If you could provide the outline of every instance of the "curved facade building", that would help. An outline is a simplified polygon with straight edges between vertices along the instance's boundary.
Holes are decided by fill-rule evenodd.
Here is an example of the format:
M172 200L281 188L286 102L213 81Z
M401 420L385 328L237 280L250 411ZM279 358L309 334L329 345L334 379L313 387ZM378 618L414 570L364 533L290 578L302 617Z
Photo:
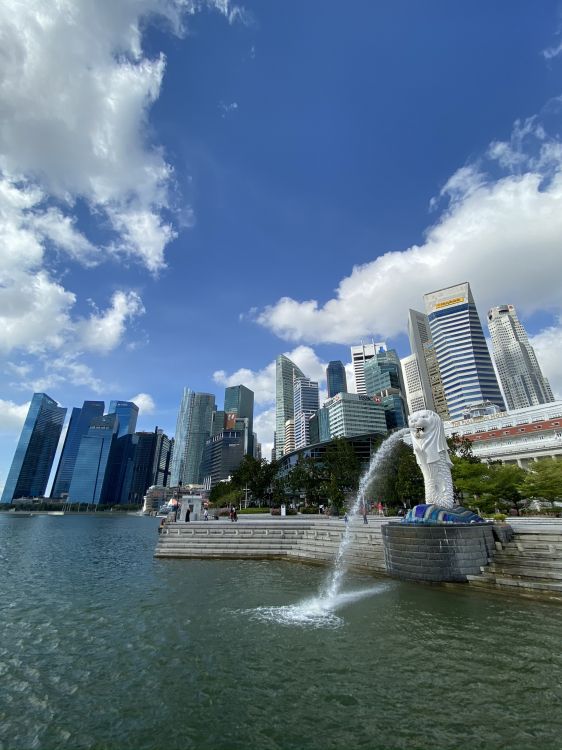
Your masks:
M284 355L279 355L276 359L276 411L275 446L275 458L279 459L284 455L285 425L288 419L294 419L294 387L293 383L295 378L304 378L306 377L297 365Z

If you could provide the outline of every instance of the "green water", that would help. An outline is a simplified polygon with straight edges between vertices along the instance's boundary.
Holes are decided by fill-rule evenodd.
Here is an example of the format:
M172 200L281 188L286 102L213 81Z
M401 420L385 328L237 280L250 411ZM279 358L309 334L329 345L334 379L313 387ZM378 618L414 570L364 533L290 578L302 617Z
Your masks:
M323 568L280 562L192 561L154 561L157 520L140 518L50 517L10 518L0 515L0 613L0 749L38 748L153 749L207 748L224 749L429 748L436 750L459 748L561 749L562 608L556 605L448 589L422 587L357 575L346 576L343 597L326 610L315 598L327 574Z

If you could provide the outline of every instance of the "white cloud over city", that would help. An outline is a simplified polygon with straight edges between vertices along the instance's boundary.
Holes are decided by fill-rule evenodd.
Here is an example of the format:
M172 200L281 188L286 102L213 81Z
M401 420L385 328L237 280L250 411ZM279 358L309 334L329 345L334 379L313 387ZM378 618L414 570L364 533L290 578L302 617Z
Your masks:
M226 0L119 0L81 0L53 3L29 0L0 6L0 353L23 352L37 356L52 350L73 352L89 350L106 353L120 344L131 321L144 311L139 294L129 289L116 289L106 309L97 309L87 318L75 314L80 301L57 267L74 262L88 268L106 261L135 262L154 275L165 267L165 248L176 235L173 223L174 172L160 146L149 137L149 112L160 93L167 60L161 53L149 56L143 51L143 29L147 22L159 24L172 34L182 35L187 18L205 6L219 11L230 23L247 18L242 9ZM86 214L88 230L80 226ZM108 300L94 301L102 308ZM97 240L89 237L95 228ZM184 216L190 208L181 206Z
M486 156L459 169L446 183L432 204L434 210L442 206L440 215L426 233L424 242L401 251L391 251L364 265L354 267L350 275L340 281L334 297L323 303L315 299L299 300L286 297L254 314L256 321L285 340L309 344L322 343L350 344L372 335L388 339L406 330L407 308L423 309L423 293L469 280L481 315L491 306L507 302L515 304L523 318L537 311L557 314L562 308L562 288L560 282L560 259L562 252L562 144L548 137L536 117L516 124L510 141L492 143ZM544 361L545 375L552 377L554 389L562 394L562 379L558 380L555 363ZM543 334L546 340L560 336L559 324Z

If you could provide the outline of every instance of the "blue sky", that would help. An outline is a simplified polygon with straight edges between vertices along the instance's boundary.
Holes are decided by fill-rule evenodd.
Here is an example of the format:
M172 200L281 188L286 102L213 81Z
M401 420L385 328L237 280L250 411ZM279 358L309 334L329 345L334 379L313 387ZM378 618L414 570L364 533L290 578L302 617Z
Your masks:
M271 444L274 357L288 352L309 376L320 379L328 359L349 360L349 345L374 337L409 353L404 331L408 306L421 308L423 292L469 279L482 316L491 304L515 303L555 390L562 397L561 316L562 145L561 140L562 4L506 0L447 3L442 1L260 2L231 3L226 0L77 0L46 9L40 0L0 8L0 27L6 40L0 92L0 228L3 277L0 289L0 485L5 478L32 392L41 389L69 408L88 398L138 398L142 430L158 424L173 434L182 387L215 393L220 406L225 385L242 382L256 391L258 437Z

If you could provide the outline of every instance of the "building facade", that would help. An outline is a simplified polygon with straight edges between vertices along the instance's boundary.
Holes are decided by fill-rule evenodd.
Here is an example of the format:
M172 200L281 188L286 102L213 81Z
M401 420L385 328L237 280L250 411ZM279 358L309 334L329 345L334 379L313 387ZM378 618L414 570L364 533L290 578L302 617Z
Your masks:
M524 468L531 462L543 458L562 460L562 400L548 403L502 413L488 414L470 419L463 419L445 422L445 431L448 436L456 434L471 441L474 455L486 462L499 460L505 463L515 463Z
M295 449L299 449L308 445L310 441L309 434L309 422L312 415L318 411L319 407L319 392L318 383L307 378L295 378L293 386L294 396L294 433Z
M433 343L445 394L450 419L457 419L461 417L465 408L474 402L491 401L504 411L504 404L469 284L464 283L426 294L424 298Z
M347 380L345 367L343 362L339 361L330 361L326 369L326 373L328 397L330 398L338 394L338 393L347 392Z
M117 413L111 413L104 416L94 418L91 422L87 434L82 436L68 495L68 502L99 505L111 502L118 502L119 498L115 496L118 492L112 485L111 477L115 463L115 450L119 425Z
M175 440L172 460L171 481L172 486L187 485L198 485L203 483L202 461L206 442L211 436L212 421L215 410L215 395L206 393L197 393L186 387L183 393L177 420Z
M44 496L66 414L66 408L58 406L57 402L44 393L35 393L32 398L2 494L1 503L9 503L21 497L40 497Z
M408 400L416 404L417 408L411 408L411 412L420 409L429 409L437 412L442 419L449 419L443 385L431 335L429 319L424 313L410 309L408 315L408 333L412 354L415 358L417 370L417 375L414 374L414 365L409 362L411 380L417 385L416 390L406 396ZM422 398L424 403L421 405Z
M359 394L341 393L325 402L324 407L328 412L330 438L347 437L369 433L377 433L385 435L387 431L385 413L383 407L367 395Z
M493 356L508 409L512 410L552 402L554 398L548 381L543 375L533 348L530 344L525 330L518 318L514 305L501 305L488 310L488 324L493 347Z
M275 458L278 459L282 457L284 453L284 446L285 426L286 420L294 418L294 397L293 382L295 378L302 378L306 377L297 365L284 355L279 355L276 359L276 400L275 445Z
M117 415L118 419L118 432L117 437L122 437L125 435L135 433L139 410L138 406L132 402L125 401L111 400L108 413Z
M295 424L294 419L288 419L285 424L284 443L284 454L289 453L295 450Z
M351 347L351 351L352 363L354 371L357 394L366 394L365 377L364 373L365 363L376 355L378 351L386 350L386 345L384 342L376 343L373 342L369 344L362 344Z
M366 394L371 397L384 408L385 414L387 429L404 428L407 423L407 405L400 361L396 351L391 349L379 352L364 365Z
M422 384L422 379L418 359L416 354L412 354L400 360L401 364L408 406L410 413L429 408L424 390Z
M84 401L81 408L73 408L56 473L50 498L57 499L65 498L68 494L82 437L87 433L93 418L103 416L105 405L104 401Z

